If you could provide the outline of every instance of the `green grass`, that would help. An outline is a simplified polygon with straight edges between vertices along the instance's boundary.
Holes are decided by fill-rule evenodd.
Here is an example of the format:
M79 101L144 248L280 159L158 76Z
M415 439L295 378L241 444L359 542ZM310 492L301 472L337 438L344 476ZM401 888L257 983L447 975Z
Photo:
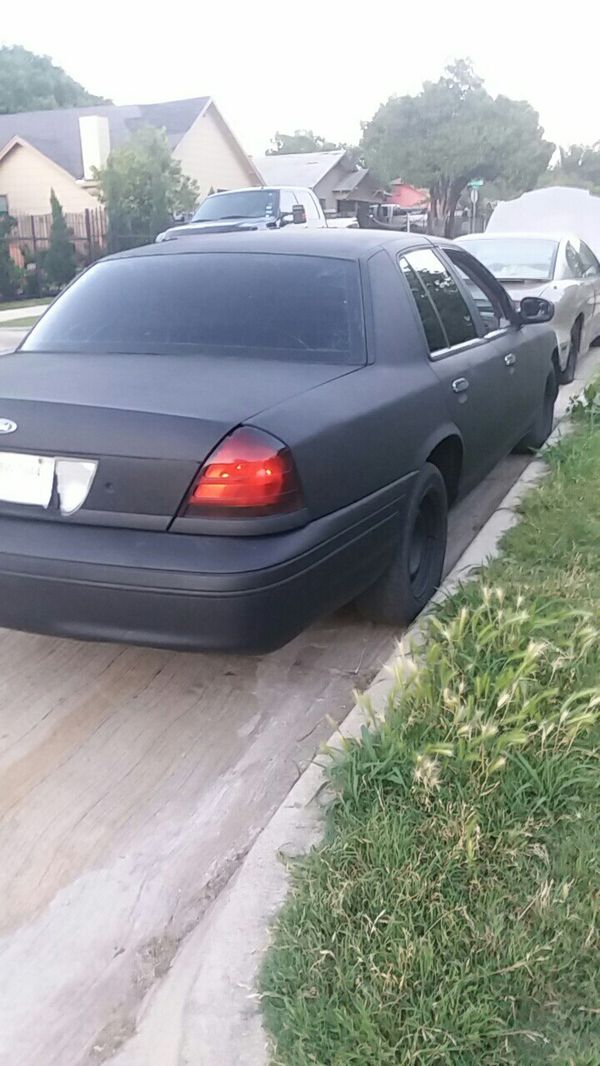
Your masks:
M421 670L395 694L386 719L334 759L329 774L335 793L324 843L292 867L292 891L276 925L261 981L264 1018L273 1039L273 1063L285 1066L410 1066L495 1066L506 1065L599 1066L600 1056L600 796L600 406L595 415L578 409L579 430L550 453L551 474L525 504L522 523L506 537L504 555L434 615Z
M15 309L17 310L22 308L48 304L51 300L50 296L49 297L41 298L13 301L3 302L0 301L0 311Z
M28 328L34 325L37 320L38 319L30 317L28 318L17 318L4 321L0 321L0 329L24 327Z

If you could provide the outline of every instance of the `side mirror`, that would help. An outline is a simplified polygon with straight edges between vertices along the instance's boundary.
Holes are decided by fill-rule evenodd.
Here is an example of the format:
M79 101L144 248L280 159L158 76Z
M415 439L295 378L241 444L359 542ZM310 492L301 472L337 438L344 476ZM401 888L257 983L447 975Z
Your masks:
M294 224L302 224L306 223L307 219L305 206L301 204L297 204L293 205L292 212L292 220Z
M536 297L525 297L521 300L519 316L521 324L541 324L550 322L553 318L555 309L553 303L545 299Z

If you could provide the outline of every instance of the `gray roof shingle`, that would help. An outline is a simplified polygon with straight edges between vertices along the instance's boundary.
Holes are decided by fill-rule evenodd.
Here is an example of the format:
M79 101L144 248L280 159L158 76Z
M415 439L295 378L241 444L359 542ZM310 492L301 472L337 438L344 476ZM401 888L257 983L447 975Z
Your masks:
M153 104L115 106L107 105L0 115L0 151L15 136L21 137L79 180L83 177L83 166L79 130L79 118L88 115L108 117L111 149L124 144L136 130L146 125L166 129L169 145L173 148L210 101L210 97L199 97L184 100Z
M346 156L346 150L334 150L322 152L267 155L253 158L253 162L268 185L288 185L314 188L323 177Z

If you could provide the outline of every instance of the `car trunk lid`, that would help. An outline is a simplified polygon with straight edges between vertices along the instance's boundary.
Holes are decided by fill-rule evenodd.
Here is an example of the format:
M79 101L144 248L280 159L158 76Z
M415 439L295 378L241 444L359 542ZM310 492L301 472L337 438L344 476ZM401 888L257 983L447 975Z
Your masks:
M82 505L72 514L62 513L55 493L48 508L0 501L0 511L33 516L48 520L160 529L167 529L200 466L224 436L238 425L256 419L260 412L357 368L353 367L266 359L180 355L99 355L53 354L22 351L0 359L0 418L17 424L15 430L0 436L0 453L19 453L86 460L98 465Z

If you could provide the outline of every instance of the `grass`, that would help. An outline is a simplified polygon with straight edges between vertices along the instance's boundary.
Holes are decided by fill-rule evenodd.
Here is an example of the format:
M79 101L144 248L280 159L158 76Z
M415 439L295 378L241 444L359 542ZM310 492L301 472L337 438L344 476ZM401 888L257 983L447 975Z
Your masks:
M41 298L21 300L16 301L0 302L0 311L15 309L17 310L22 308L48 304L51 300L51 296L45 298Z
M550 453L551 474L525 503L522 523L506 537L504 555L434 615L420 670L395 693L386 719L332 760L329 776L335 793L323 845L292 866L292 893L278 920L261 979L263 1014L273 1040L273 1062L279 1066L444 1066L534 1066L599 1066L600 1047L600 641L600 405L591 388L586 408L577 407L578 430Z
M0 329L24 327L30 327L34 325L37 319L30 317L26 318L17 318L4 321L0 321Z

